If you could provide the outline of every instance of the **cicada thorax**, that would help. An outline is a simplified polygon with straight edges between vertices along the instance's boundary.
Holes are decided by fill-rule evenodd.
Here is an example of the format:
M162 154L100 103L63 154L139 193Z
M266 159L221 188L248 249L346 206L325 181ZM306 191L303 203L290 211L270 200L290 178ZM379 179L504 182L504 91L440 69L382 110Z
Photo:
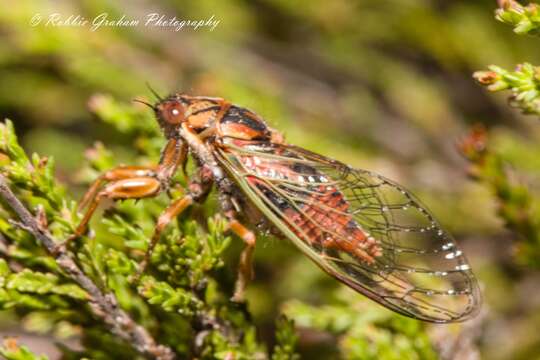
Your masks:
M250 110L233 105L221 99L207 98L192 98L185 101L188 101L186 121L190 127L199 133L208 129L214 129L217 136L221 138L225 137L245 140L259 140L270 139L271 132L262 118Z
M214 126L219 112L222 107L219 100L211 99L197 99L189 102L186 120L192 128L200 131L210 127Z
M247 109L235 106L231 106L223 115L217 124L219 136L245 140L262 140L269 139L271 134L269 129L263 119L256 114Z
M344 251L361 261L368 263L373 263L376 257L381 256L382 252L381 248L375 239L365 232L355 220L349 210L350 204L346 201L342 192L336 187L326 182L330 181L315 169L302 163L292 163L280 164L266 158L255 156L241 156L242 165L258 176L248 176L247 180L262 193L264 197L273 204L276 209L295 226L288 226L298 237L308 244L329 250L334 249ZM287 194L280 195L280 181L294 182L298 190L293 193L288 189ZM293 207L287 197L292 197L296 199L297 207ZM268 181L273 182L278 191L269 188ZM237 141L237 145L242 143Z

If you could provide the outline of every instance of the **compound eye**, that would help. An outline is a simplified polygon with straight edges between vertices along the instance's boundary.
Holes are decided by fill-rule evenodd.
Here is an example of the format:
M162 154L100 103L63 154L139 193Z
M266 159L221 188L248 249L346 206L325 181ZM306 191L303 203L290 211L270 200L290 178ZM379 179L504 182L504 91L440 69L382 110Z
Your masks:
M171 124L180 124L183 120L184 122L184 108L181 103L177 102L171 102L165 106L164 117L167 122Z

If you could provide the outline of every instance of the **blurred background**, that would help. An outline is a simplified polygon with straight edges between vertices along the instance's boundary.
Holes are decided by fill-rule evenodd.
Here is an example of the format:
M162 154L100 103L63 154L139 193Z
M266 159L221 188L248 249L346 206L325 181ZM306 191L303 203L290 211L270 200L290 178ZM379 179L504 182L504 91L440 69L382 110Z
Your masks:
M469 165L460 155L455 145L477 122L489 129L491 146L501 153L518 182L537 192L540 173L540 125L535 117L525 117L507 106L505 94L490 94L475 83L470 74L493 63L510 69L522 61L538 62L540 52L537 38L515 36L510 28L493 20L494 0L381 0L289 1L283 0L179 1L88 1L0 0L0 115L13 121L26 150L57 158L57 175L76 198L84 188L78 173L86 150L99 140L119 159L129 158L134 139L115 128L97 120L90 106L97 93L113 97L129 106L133 97L153 99L146 82L163 95L174 92L223 97L258 112L274 127L283 131L290 142L358 167L372 170L391 178L417 193L464 248L484 289L485 313L474 333L476 348L485 359L540 359L540 273L517 262L513 253L518 236L507 230L497 215L497 202L489 189L466 176ZM256 280L249 290L250 308L263 334L266 325L273 322L285 300L318 298L312 284L330 281L290 246L269 240L257 248ZM91 21L105 12L109 21L122 18L146 20L147 14L156 13L180 19L213 22L195 29L188 25L178 31L168 26L76 26L77 19L68 20L69 15L79 15ZM301 336L300 350L308 358L331 358L310 354L310 348L332 346L322 334ZM58 13L66 23L46 24L49 14ZM3 335L16 331L3 324ZM38 13L43 18L40 24L31 23ZM364 311L380 308L369 304Z

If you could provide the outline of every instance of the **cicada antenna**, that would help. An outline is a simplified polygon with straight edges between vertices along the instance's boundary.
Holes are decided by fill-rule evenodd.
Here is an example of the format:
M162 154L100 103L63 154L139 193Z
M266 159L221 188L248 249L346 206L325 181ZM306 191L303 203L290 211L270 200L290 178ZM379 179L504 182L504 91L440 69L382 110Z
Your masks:
M154 96L155 96L157 100L162 101L164 100L163 97L158 94L156 90L155 91L147 81L146 83L145 83L147 87Z
M131 101L141 103L153 109L154 110L155 110L155 106L145 101L138 99L134 99Z

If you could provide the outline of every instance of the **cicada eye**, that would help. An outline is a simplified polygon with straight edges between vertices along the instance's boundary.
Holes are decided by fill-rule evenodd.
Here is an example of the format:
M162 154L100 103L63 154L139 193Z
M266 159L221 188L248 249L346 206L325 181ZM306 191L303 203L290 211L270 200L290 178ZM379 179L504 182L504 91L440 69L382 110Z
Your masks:
M179 124L183 122L185 117L184 114L184 108L182 104L175 101L167 103L163 106L162 113L164 120L170 124L175 124L173 125Z

